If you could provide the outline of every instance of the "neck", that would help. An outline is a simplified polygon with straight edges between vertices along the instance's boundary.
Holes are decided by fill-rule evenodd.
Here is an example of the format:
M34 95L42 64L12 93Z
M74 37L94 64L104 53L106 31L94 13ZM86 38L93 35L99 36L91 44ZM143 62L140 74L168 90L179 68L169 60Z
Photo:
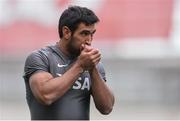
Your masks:
M63 54L69 58L70 57L70 53L68 51L66 47L66 44L62 41L64 40L59 40L61 41L57 42L57 44L59 48L63 53Z

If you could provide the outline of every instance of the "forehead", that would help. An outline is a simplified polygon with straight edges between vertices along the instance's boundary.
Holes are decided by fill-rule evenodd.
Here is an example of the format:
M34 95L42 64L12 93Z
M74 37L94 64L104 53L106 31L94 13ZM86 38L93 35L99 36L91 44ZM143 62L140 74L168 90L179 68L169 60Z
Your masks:
M93 32L91 31L94 31L96 29L95 26L96 28L95 24L89 25L87 26L86 24L82 23L80 23L76 30L78 32L79 31L80 32L85 30Z

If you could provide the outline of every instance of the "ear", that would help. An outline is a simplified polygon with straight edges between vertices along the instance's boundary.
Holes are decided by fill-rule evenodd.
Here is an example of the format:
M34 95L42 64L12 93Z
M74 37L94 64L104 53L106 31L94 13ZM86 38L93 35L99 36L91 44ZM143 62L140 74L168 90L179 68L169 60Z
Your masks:
M71 30L66 26L65 26L62 28L63 36L65 39L69 39L71 36Z

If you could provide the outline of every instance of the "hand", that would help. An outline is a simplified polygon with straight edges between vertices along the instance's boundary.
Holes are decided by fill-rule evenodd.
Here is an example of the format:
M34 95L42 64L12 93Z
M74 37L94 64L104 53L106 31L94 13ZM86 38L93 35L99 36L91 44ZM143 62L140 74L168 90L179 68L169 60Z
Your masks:
M77 60L77 61L83 69L84 70L92 70L99 62L101 58L101 54L100 54L99 50L98 50L87 45L82 45L81 48L81 53Z

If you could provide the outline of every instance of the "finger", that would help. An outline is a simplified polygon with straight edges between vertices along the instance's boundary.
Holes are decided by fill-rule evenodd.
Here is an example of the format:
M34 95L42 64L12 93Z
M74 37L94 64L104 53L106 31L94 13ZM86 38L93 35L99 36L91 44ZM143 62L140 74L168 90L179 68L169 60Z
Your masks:
M102 57L99 57L94 60L93 61L94 64L96 65L100 62L101 58Z
M94 59L98 58L102 55L100 53L97 53L91 56L93 60Z
M84 50L85 46L85 44L81 44L80 49L80 51Z
M101 55L99 54L92 56L91 59L93 63L97 63L95 62L99 60L100 58L101 60Z
M92 47L85 44L84 46L84 50L87 52L92 51L94 49Z
M88 54L93 55L100 53L98 49L93 49L93 50L88 53Z

